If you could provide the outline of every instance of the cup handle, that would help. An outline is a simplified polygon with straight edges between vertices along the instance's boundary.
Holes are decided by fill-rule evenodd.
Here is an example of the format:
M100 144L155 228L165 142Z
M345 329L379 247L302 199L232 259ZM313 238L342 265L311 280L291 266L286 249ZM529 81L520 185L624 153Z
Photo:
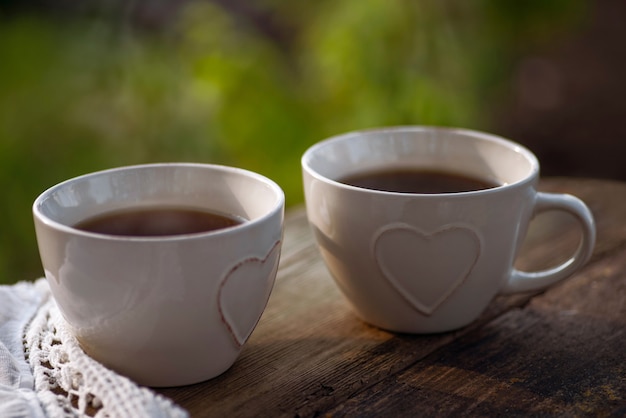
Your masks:
M574 215L582 229L582 237L579 245L573 256L562 264L550 269L534 272L521 271L514 268L508 280L500 291L501 294L508 294L540 290L570 276L587 262L592 254L596 237L596 230L593 215L583 201L573 195L537 192L534 210L534 215L550 210L561 210Z

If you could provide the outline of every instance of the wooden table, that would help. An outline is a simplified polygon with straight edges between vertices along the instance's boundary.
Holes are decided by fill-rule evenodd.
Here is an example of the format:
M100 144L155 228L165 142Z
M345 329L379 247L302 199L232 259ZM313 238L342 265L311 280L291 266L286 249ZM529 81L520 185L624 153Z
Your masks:
M360 417L443 416L626 416L626 183L583 179L555 179L543 180L540 190L572 193L586 201L596 217L598 236L594 257L578 274L542 293L497 297L478 321L460 331L434 335L398 335L369 326L353 315L320 259L302 208L288 212L282 257L275 288L263 317L238 360L230 370L215 379L197 385L157 390L189 411L192 417L276 417L356 416ZM527 268L546 267L554 264L573 251L579 235L575 222L567 215L548 213L535 218L517 266Z

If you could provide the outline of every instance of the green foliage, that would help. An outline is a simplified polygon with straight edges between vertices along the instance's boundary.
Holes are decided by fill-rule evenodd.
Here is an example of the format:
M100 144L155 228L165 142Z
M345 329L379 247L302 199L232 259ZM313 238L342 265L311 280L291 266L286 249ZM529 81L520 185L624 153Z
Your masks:
M4 220L0 235L0 283L34 278L41 275L30 210L32 202L40 192L58 182L80 174L121 165L161 161L192 161L235 165L256 171L275 179L285 190L289 206L302 202L300 155L311 144L336 133L382 125L425 124L488 128L488 100L498 82L506 78L507 65L521 49L522 37L536 43L567 27L580 10L580 2L559 0L526 2L426 0L359 0L304 2L269 0L256 4L284 28L283 39L271 39L242 16L236 16L209 2L189 3L177 20L161 34L148 34L109 20L59 20L25 17L0 20L0 183Z

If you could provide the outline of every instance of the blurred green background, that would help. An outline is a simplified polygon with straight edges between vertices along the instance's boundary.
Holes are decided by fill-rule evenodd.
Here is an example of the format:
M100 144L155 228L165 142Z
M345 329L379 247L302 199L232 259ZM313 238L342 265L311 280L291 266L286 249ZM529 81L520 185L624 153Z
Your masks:
M0 284L33 279L42 275L32 223L31 204L38 194L59 181L92 171L128 164L169 161L189 161L235 165L267 175L284 187L289 207L303 202L299 157L308 146L333 134L383 125L416 124L460 126L485 130L494 129L498 107L509 95L513 68L524 54L555 42L584 24L588 2L571 0L506 1L502 0L324 0L295 2L286 0L232 1L14 1L0 0L0 184L3 219L0 232Z

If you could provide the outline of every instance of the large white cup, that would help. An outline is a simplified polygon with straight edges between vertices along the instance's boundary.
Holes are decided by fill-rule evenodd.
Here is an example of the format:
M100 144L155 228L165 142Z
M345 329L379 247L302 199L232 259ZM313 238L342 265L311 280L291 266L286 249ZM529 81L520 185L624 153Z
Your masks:
M66 181L47 190L36 199L33 208L39 250L46 277L57 305L85 352L114 370L148 386L172 386L196 383L219 375L233 364L261 316L272 290L279 260L284 214L284 196L282 190L272 181L260 175L240 169L216 165L172 163L124 167L90 174ZM175 206L220 212L245 219L243 223L233 227L202 233L153 237L120 236L86 232L74 227L81 221L104 213L137 207Z
M536 191L539 173L539 162L530 151L518 144L493 135L469 130L427 127L397 127L344 134L315 144L303 154L302 163L307 214L324 261L339 287L358 315L367 322L388 330L411 333L441 332L461 327L475 320L497 294L538 290L570 276L588 260L595 244L595 227L592 215L584 202L570 195L543 193ZM569 260L549 270L536 272L518 271L513 265L533 215L548 210L562 210L575 216L583 231L579 247ZM340 182L344 177L386 168L421 169L444 171L497 181L499 186L477 191L429 194L391 192L355 187Z

